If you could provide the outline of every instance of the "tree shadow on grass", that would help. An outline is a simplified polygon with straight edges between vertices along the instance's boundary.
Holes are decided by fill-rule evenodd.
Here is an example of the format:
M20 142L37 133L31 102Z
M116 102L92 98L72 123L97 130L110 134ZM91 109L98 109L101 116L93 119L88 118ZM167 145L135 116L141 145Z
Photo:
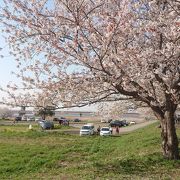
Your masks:
M95 167L96 167L98 172L112 172L116 174L126 174L130 175L137 174L141 175L149 173L150 174L154 174L163 172L167 172L174 169L179 169L180 167L180 160L176 161L164 159L160 153L155 153L145 156L133 156L126 159L117 160L107 164L95 163Z

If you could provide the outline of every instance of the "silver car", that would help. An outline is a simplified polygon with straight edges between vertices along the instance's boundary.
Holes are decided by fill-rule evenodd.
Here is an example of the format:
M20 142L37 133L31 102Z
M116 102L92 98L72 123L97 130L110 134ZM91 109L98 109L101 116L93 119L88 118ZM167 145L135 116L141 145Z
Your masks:
M82 128L80 130L80 136L85 135L93 135L95 130L94 127L94 125L90 125L89 124L82 126Z
M38 122L40 126L43 130L48 129L53 129L54 127L54 123L50 121L43 120Z

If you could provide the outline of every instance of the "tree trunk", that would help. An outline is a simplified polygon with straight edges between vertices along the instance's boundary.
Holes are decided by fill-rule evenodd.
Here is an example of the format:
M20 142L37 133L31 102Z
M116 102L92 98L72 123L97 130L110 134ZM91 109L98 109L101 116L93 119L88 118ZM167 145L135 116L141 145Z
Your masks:
M162 144L163 154L165 158L169 159L173 159L175 160L179 159L178 143L178 139L176 133L175 124L174 113L170 112L171 111L166 111L164 117L165 118L161 120L161 126L162 132L161 130Z

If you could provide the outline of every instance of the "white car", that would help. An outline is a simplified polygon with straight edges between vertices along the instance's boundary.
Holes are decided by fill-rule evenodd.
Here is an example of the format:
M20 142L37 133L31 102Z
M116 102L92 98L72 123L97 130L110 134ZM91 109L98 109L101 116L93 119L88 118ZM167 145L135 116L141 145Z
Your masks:
M133 125L137 123L135 121L131 121L130 120L129 125Z
M100 136L110 136L112 132L111 128L109 127L102 127L100 131Z
M85 135L93 135L95 131L94 126L95 125L88 124L83 126L82 127L80 130L80 136Z
M35 121L35 117L31 116L33 117L27 117L27 121Z
M27 116L23 115L22 117L22 121L27 121Z
M107 121L105 119L101 119L101 123L106 123Z
M35 122L38 122L43 120L42 117L35 117Z

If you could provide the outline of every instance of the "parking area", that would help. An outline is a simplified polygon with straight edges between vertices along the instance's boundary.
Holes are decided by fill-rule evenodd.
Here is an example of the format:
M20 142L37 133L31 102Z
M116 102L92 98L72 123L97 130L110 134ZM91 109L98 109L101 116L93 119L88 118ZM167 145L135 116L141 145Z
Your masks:
M65 133L70 134L78 135L80 131L80 129L84 124L88 124L85 122L70 122L69 124L69 128L56 128L49 131L61 131ZM154 121L147 121L136 124L131 125L124 127L120 127L119 130L119 134L126 134L136 130L140 128L142 128L146 126L155 122L157 121L152 120ZM14 124L13 123L13 121L8 121L6 120L2 121L1 119L0 124L0 125L23 125L28 127L30 123L31 124L33 128L33 126L37 126L38 124L38 123L33 121L29 122L25 121L19 121ZM109 126L109 123L93 122L95 128L95 132L99 126L101 127L105 127ZM55 126L55 127L59 127L60 125L59 126L58 122L54 122Z

